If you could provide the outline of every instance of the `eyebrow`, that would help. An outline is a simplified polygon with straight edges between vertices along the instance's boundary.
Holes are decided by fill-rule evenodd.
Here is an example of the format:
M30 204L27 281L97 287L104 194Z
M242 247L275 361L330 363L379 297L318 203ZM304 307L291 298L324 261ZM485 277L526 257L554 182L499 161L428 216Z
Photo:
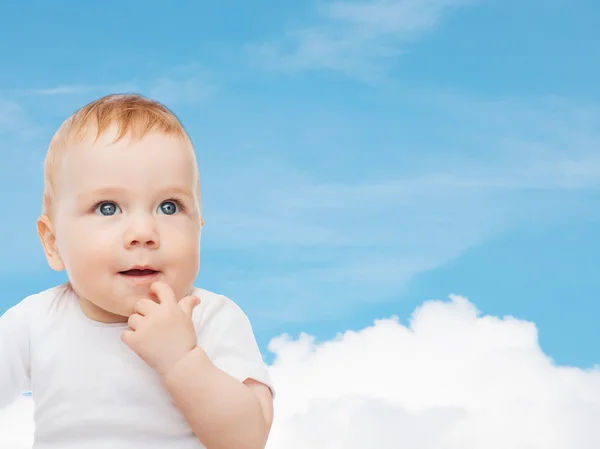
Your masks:
M97 197L110 197L117 196L123 193L125 189L118 187L103 187L92 191L80 194L77 197L80 202L84 202ZM161 194L168 195L173 195L178 194L189 197L189 198L193 198L193 195L190 189L182 187L169 187L160 191Z

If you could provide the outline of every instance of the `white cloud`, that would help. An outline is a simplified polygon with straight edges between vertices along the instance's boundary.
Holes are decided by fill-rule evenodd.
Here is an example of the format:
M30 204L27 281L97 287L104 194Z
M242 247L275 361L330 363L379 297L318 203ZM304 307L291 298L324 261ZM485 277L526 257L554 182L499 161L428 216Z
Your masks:
M451 9L473 3L473 0L359 0L355 1L336 1L319 3L317 10L318 19L316 25L296 28L288 30L282 42L254 43L247 46L248 51L266 67L286 71L294 71L310 69L324 69L341 71L368 80L381 77L384 73L388 60L403 53L408 43L417 39L438 25L442 15Z
M471 302L453 295L450 302L428 301L415 311L408 326L401 325L397 318L378 320L370 327L357 331L348 331L332 340L318 343L306 334L294 340L285 335L272 340L269 347L276 355L276 360L270 368L277 390L276 417L268 449L361 449L368 448L395 449L399 447L414 449L595 449L600 446L600 428L596 425L600 417L600 368L584 369L557 365L540 349L535 324L510 317L482 316ZM1 448L22 449L31 441L32 424L30 399L22 399L8 409L0 412L0 428L12 430L0 434Z
M464 298L453 296L451 302L426 302L413 316L409 327L402 326L395 318L377 321L372 327L356 332L348 332L331 341L317 343L305 334L295 341L283 336L272 341L270 346L278 358L271 370L279 394L276 405L277 418L269 449L362 449L368 447L426 449L591 449L600 446L600 430L594 424L600 417L600 370L586 370L555 365L540 349L534 324L508 317L503 319L479 315L475 307Z

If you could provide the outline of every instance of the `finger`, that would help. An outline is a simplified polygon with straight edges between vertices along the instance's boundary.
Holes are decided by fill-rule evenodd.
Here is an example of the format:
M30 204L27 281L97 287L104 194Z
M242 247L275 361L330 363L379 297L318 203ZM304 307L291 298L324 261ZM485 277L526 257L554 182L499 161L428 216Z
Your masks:
M179 305L186 315L191 318L193 313L194 308L198 305L199 305L200 301L198 297L192 296L188 296L183 298L179 301Z
M176 304L177 302L176 297L171 287L167 284L160 281L158 281L153 283L150 287L150 291L156 295L158 299L160 304L167 303Z
M133 331L126 329L121 334L121 339L126 345L131 346L131 344L133 340L134 335L134 331Z
M134 312L142 316L146 316L154 310L158 305L156 302L148 298L143 298L136 302L133 309Z
M131 315L128 320L128 325L130 329L134 331L137 330L143 318L142 316L136 313Z

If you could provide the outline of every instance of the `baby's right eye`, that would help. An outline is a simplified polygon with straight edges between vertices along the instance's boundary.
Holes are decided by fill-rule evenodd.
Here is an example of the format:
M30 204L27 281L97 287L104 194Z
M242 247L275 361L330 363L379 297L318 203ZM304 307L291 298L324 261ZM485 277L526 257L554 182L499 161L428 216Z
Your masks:
M119 207L113 202L104 202L99 204L98 204L94 211L96 213L106 216L110 216L115 214L119 211L120 211Z

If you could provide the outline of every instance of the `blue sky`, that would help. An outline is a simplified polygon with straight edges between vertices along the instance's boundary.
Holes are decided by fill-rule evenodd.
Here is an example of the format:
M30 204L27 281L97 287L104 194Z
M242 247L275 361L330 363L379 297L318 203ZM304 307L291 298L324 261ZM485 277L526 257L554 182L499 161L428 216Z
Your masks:
M182 2L177 10L161 2L4 2L0 4L0 186L4 201L0 239L6 257L0 261L0 313L24 297L65 279L47 268L34 228L40 210L43 160L48 141L61 122L77 108L104 94L131 90L162 100L180 116L196 144L202 178L206 226L202 244L202 267L198 285L231 297L248 312L263 350L274 335L305 332L327 340L339 332L365 327L376 319L398 315L403 323L423 300L463 294L485 314L518 316L536 323L543 351L561 364L589 367L597 362L598 281L600 172L600 63L600 3L580 0L518 1L403 0L340 2Z

